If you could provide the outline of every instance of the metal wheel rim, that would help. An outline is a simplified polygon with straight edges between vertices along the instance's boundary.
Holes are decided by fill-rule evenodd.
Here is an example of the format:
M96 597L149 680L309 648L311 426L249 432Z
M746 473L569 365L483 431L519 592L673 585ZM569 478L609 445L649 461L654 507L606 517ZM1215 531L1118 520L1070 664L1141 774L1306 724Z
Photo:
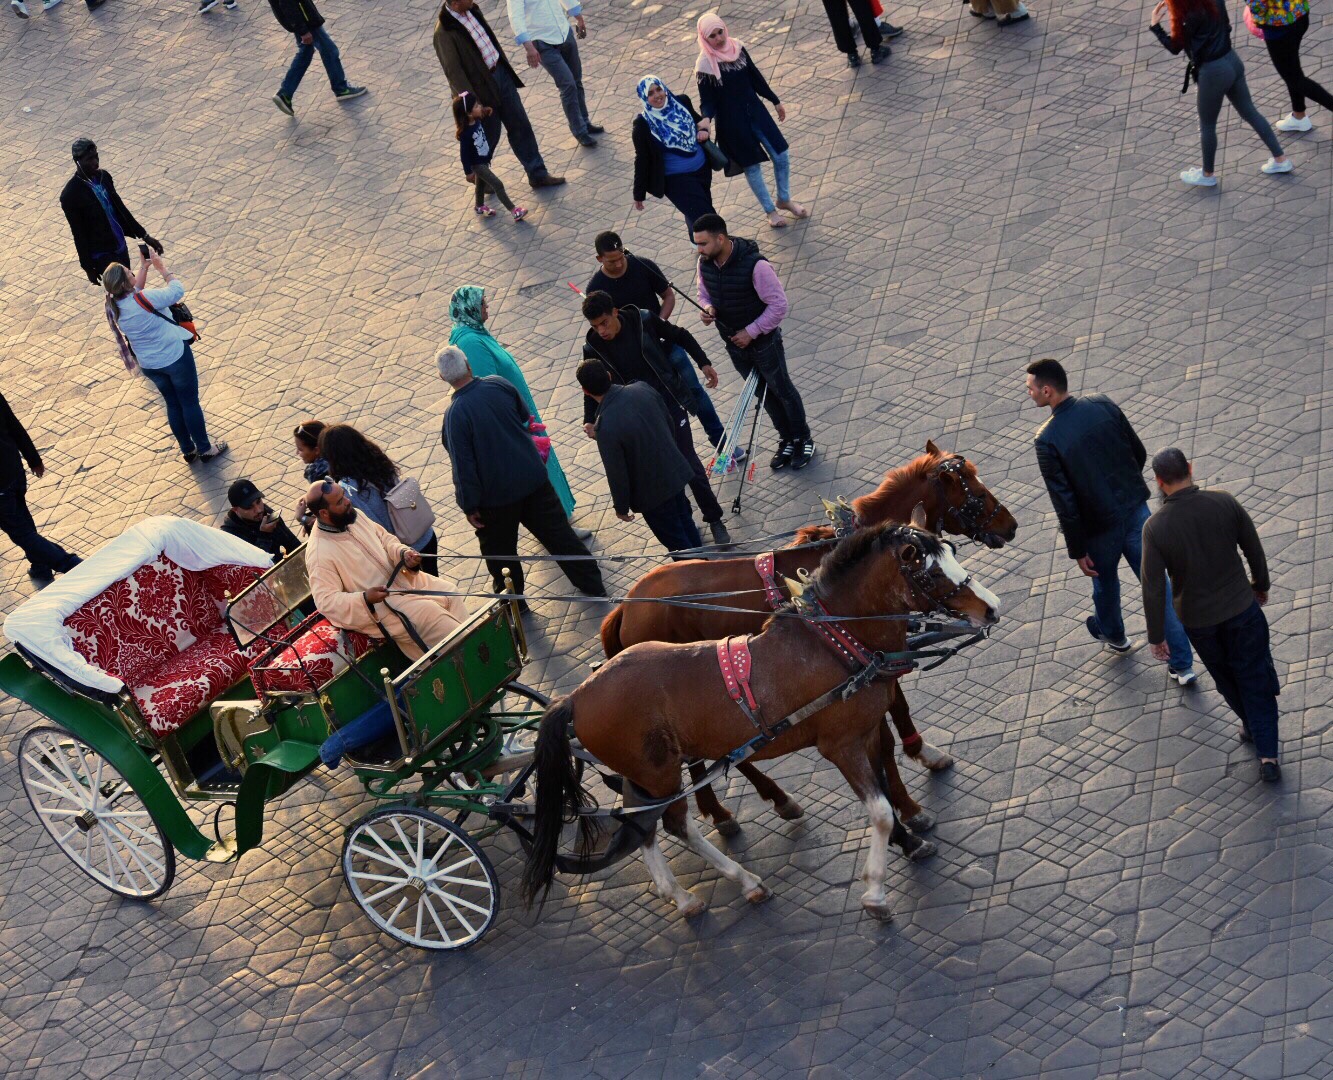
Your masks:
M65 855L90 877L114 894L146 900L164 893L174 875L174 853L142 799L108 760L78 739L57 729L39 728L26 733L19 750L20 770L24 788L40 822Z
M544 712L550 700L538 692L521 684L511 683L497 696L491 709L492 715L528 711L521 708L524 702L537 706L532 710L535 716ZM537 731L533 728L505 732L501 745L501 754L506 756L535 751Z
M483 936L494 920L499 904L499 883L488 859L467 833L437 815L406 806L376 811L357 823L349 833L343 851L343 874L356 903L377 926L397 940L423 949L452 950L468 947Z

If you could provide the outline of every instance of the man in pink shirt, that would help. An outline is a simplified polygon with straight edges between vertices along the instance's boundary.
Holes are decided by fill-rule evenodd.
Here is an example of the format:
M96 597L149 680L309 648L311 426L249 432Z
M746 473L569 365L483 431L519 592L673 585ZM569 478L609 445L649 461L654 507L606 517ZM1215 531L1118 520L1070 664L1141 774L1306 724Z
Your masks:
M802 400L789 375L779 327L789 308L783 287L770 263L763 257L754 241L728 236L724 220L716 214L705 214L695 221L693 231L698 252L697 291L705 324L716 324L733 363L743 379L757 372L765 406L781 441L769 465L775 470L789 467L797 471L810 463L815 451Z

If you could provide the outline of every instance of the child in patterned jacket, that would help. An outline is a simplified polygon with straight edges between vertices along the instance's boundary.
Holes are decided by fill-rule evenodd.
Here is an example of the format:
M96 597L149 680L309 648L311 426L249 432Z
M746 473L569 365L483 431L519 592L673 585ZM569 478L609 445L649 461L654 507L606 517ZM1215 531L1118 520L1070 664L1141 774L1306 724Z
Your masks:
M515 206L502 183L490 168L501 126L490 107L484 106L471 92L465 91L453 98L452 104L462 164L468 181L475 184L475 213L482 217L493 217L495 212L486 202L487 193L493 193L511 213L515 222L523 221L527 214L526 208Z

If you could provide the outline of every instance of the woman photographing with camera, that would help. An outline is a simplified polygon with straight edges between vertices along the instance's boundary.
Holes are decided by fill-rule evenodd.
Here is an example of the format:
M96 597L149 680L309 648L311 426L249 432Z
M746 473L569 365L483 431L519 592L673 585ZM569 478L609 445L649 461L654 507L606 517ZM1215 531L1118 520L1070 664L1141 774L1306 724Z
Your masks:
M186 462L209 461L228 449L227 442L209 438L199 398L198 376L191 345L196 336L193 331L177 324L170 307L183 301L186 287L165 266L160 255L141 243L141 266L135 275L122 263L113 263L103 272L102 281L106 294L105 310L127 368L133 370L135 364L160 392L166 405L168 424ZM164 281L164 287L144 291L149 265L156 269Z
M1245 79L1244 66L1232 47L1230 22L1224 4L1219 0L1159 0L1152 12L1149 28L1166 49L1174 55L1184 51L1189 59L1184 90L1192 77L1197 85L1197 106L1201 134L1202 166L1181 171L1180 178L1186 185L1211 187L1217 184L1214 168L1217 145L1216 124L1224 97L1228 99L1239 114L1257 133L1273 155L1260 169L1267 174L1289 173L1293 169L1271 127L1254 105ZM1158 24L1169 11L1171 28L1169 34Z

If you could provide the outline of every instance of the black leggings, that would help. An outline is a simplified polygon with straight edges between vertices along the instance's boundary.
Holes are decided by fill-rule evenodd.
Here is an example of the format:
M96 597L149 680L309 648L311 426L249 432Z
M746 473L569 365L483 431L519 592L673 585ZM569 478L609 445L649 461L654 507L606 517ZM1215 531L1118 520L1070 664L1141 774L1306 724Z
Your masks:
M1293 112L1302 113L1306 111L1306 97L1310 98L1326 109L1333 110L1333 97L1321 86L1303 73L1299 53L1301 41L1309 26L1309 16L1305 15L1286 28L1286 33L1274 39L1264 39L1268 52L1277 72L1286 85L1290 96Z

